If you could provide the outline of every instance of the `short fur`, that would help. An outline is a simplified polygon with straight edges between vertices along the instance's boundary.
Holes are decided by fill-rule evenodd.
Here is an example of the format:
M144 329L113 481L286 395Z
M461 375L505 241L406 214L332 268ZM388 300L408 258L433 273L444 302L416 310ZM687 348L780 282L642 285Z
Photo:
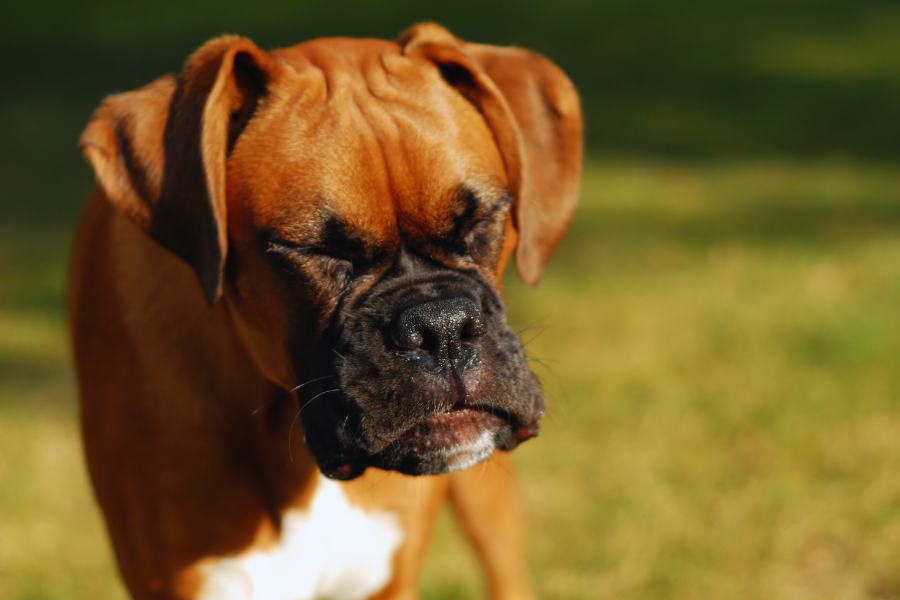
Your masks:
M520 512L505 452L536 434L544 403L518 338L507 324L499 281L513 251L521 278L535 284L568 224L577 200L581 158L581 118L576 92L566 76L547 60L525 50L464 43L436 24L411 28L399 41L322 39L267 53L244 38L228 36L209 41L189 59L182 73L105 100L80 139L100 183L85 213L74 255L70 305L88 465L126 583L134 598L197 598L212 563L277 546L285 514L307 505L316 492L319 471L338 480L355 507L397 513L404 535L389 583L372 598L414 598L421 558L436 511L450 496L486 567L494 599L531 599L521 561ZM403 475L442 474L418 480ZM465 468L490 457L484 468Z

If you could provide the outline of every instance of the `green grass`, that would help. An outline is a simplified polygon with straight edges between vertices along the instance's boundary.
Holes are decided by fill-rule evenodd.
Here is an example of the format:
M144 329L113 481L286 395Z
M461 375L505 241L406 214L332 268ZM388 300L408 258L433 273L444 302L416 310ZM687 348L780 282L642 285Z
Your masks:
M508 307L547 390L550 408L541 436L515 452L528 513L529 555L534 583L544 599L900 599L900 189L897 164L783 161L680 164L598 161L587 168L581 208L541 286L532 291L508 275ZM39 234L26 226L0 231L0 598L117 600L123 597L85 477L75 426L74 394L60 306L68 238L64 229ZM485 598L479 573L449 514L442 517L422 587L425 600Z

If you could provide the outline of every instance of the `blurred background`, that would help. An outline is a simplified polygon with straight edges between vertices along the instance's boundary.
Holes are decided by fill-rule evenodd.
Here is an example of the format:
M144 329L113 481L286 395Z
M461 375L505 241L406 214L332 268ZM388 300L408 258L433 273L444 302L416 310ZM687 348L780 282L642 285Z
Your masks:
M538 289L527 289L508 273L508 306L547 391L550 410L541 438L515 452L528 512L529 558L535 585L544 599L899 599L900 585L900 4L875 0L516 0L462 0L432 4L402 0L319 2L299 0L216 1L2 0L0 100L0 599L124 599L84 471L76 428L77 410L63 308L67 259L75 224L94 177L75 149L79 133L104 95L135 88L179 67L190 52L211 36L240 32L267 49L332 35L393 38L416 21L436 20L467 41L526 46L549 56L571 76L583 96L588 150L581 205L571 230ZM423 580L424 600L485 599L478 568L447 513L442 519Z

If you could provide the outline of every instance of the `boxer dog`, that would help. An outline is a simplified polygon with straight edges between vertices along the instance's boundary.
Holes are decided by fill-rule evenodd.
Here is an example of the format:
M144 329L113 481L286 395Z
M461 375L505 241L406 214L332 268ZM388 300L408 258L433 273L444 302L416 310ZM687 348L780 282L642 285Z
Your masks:
M229 36L211 40L190 57L181 73L105 100L82 135L81 147L99 179L77 237L69 301L88 467L125 583L135 599L344 600L417 598L417 577L431 528L441 504L451 499L486 569L494 600L533 599L523 568L520 510L506 452L535 435L545 405L518 338L506 322L500 278L512 252L523 281L535 284L573 214L578 192L582 149L579 101L570 80L549 61L525 50L464 43L436 24L423 24L402 35L398 42L325 38L266 53L246 39Z

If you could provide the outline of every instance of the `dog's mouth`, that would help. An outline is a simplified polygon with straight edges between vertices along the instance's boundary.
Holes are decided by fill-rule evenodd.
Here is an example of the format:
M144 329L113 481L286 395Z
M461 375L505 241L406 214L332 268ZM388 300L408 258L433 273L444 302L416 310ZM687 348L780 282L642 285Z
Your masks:
M528 439L537 436L539 429L537 425L513 428L507 419L476 407L457 405L448 411L439 413L423 420L402 434L393 442L377 454L338 462L323 469L324 474L334 479L349 480L360 475L370 466L386 470L392 470L411 475L442 474L466 469L488 459L498 447L508 451Z
M384 278L365 299L338 310L322 342L335 351L317 353L325 359L316 367L321 371L334 373L342 393L328 397L328 402L313 402L301 412L307 443L324 474L337 479L353 479L371 467L414 475L438 474L465 469L490 457L496 449L509 450L537 434L537 423L543 414L543 400L538 382L529 371L520 340L508 324L501 298L478 277L428 266L424 275Z

